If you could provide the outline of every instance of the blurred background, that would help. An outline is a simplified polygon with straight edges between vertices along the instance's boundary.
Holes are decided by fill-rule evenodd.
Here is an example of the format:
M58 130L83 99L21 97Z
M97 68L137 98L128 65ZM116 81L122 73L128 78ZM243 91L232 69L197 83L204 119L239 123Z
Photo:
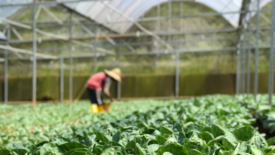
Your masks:
M88 99L85 89L85 83L92 74L116 67L121 68L123 75L123 84L112 84L112 95L119 99L150 98L169 98L195 96L210 94L220 94L269 93L273 93L273 70L274 64L270 54L274 53L273 39L274 29L272 17L272 0L0 0L0 101L4 103L27 101L61 101L66 100L75 101Z

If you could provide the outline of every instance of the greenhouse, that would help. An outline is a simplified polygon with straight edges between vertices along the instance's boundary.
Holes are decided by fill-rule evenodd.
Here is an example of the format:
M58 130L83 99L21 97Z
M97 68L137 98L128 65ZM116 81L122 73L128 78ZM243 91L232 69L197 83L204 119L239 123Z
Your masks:
M275 19L275 1L269 0L0 0L0 137L0 155L93 155L97 154L142 155L243 155L247 154L256 155L275 154L275 106L273 97L274 93Z

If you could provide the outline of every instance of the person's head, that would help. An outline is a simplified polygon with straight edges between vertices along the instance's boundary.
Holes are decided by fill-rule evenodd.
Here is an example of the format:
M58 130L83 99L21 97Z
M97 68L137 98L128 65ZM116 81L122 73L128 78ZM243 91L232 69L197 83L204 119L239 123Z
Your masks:
M121 70L118 68L114 68L116 69L109 70L105 70L105 73L110 77L116 81L121 82Z

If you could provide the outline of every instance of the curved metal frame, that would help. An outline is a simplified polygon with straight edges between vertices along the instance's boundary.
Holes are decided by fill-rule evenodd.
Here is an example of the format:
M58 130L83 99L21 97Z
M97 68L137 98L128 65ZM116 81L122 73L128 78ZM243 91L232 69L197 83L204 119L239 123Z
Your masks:
M109 18L115 21L125 20L125 18L119 14L111 11L111 15L108 8L101 2L78 2L80 3L68 4L64 4L65 6L70 8L79 13L99 23L103 23L103 25L109 28L114 31L122 34L128 31L128 29L134 24L130 22L114 24L106 24L106 20L109 15ZM163 3L170 2L167 0L149 0L151 1L143 0L138 1L134 0L114 0L107 3L121 12L125 13L125 17L126 16L132 19L137 20L141 16L154 7ZM224 1L217 0L213 3L209 3L209 1L203 0L196 0L192 1L208 7L218 12L231 24L236 27L238 26L239 18L239 14L234 15L234 18L229 14L222 15L222 12L227 11L225 12L232 11L239 11L241 6L237 6L235 2L231 4L231 1ZM87 7L87 5L91 5L89 11L83 12L83 9L79 5ZM226 8L232 8L230 9L224 9Z
M125 20L127 21L127 19L119 14L111 10L107 7L101 2L89 1L82 1L84 2L65 3L64 5L69 8L99 23L101 23L105 26L114 31L121 34L125 33L132 27L133 23L132 22L124 22L113 24L109 24L105 22L109 19L113 21L118 21ZM154 7L161 4L169 2L169 0L137 0L139 1L133 0L113 0L108 2L108 4L114 7L121 12L125 13L126 16L132 19L136 20L138 19L147 12ZM202 0L196 0L192 1L186 1L189 2L194 2L208 7L214 10L219 13L233 26L236 27L238 26L240 15L239 13L231 14L222 14L224 12L236 12L240 11L242 2L238 0L216 0L212 1ZM13 6L12 9L9 7L1 8L0 14L2 18L7 18L22 8L21 6ZM264 7L273 1L271 0L261 0L260 9ZM257 0L252 0L251 10L257 7ZM23 3L21 4L28 3L34 0L25 0L24 2L17 0L19 1L14 3ZM252 18L256 15L256 11L251 14ZM4 1L0 3L4 4L8 2ZM176 0L175 0L175 2L181 2ZM249 18L247 15L247 21Z

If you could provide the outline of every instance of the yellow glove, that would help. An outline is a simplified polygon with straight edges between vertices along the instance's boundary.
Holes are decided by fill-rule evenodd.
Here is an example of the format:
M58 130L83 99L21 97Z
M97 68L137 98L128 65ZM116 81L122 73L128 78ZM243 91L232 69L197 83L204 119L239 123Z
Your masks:
M105 106L101 105L99 106L98 107L98 112L100 113L104 112L104 107Z
M91 104L90 109L91 107L91 113L98 113L99 110L97 104Z

